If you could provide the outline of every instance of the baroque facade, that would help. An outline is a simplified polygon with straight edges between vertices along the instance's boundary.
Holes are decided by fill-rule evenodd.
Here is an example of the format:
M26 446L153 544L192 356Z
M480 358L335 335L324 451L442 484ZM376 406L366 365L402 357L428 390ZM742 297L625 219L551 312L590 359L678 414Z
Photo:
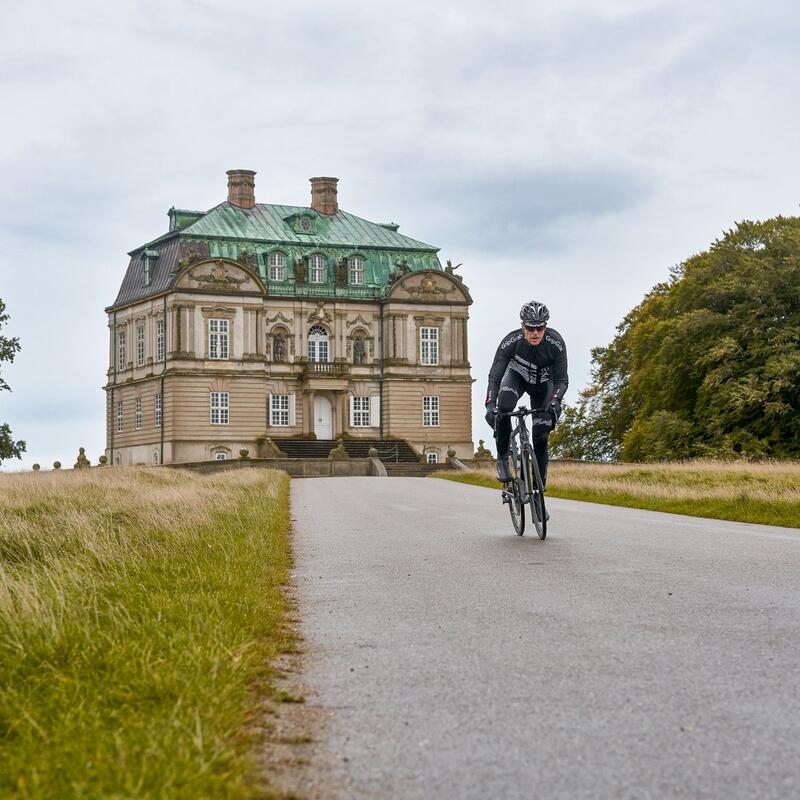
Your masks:
M444 460L450 447L462 458L471 458L471 380L467 341L469 292L452 267L439 264L438 249L401 234L394 223L372 223L339 209L336 178L313 178L310 207L256 204L253 171L228 171L228 200L206 212L169 209L169 232L131 252L129 264L115 303L107 308L109 331L109 366L107 384L107 457L112 465L178 463L238 457L243 448L252 456L270 455L270 441L287 437L405 439L428 461Z

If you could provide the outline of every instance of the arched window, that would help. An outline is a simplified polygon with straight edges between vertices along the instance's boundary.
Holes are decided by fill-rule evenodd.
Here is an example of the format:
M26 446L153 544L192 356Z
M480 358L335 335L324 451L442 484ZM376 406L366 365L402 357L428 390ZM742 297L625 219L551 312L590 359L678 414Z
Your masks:
M286 257L284 253L277 251L270 253L268 257L268 268L269 280L274 281L285 281L285 271Z
M350 283L356 285L363 285L365 281L364 278L364 257L355 254L348 259L350 274Z
M330 360L329 339L328 332L320 325L314 325L309 329L308 336L308 357L310 362L327 362Z
M326 278L327 259L322 254L315 254L310 257L309 263L310 269L310 283L324 283Z

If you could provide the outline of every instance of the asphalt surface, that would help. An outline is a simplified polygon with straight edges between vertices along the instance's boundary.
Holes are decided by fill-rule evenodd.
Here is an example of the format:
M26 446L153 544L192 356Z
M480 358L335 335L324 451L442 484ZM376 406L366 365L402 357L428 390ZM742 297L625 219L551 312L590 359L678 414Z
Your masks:
M301 789L314 798L800 798L800 531L709 520L551 499L548 540L540 542L532 531L519 539L495 491L432 479L323 478L292 481L297 583L305 642L308 704L320 710L322 722Z

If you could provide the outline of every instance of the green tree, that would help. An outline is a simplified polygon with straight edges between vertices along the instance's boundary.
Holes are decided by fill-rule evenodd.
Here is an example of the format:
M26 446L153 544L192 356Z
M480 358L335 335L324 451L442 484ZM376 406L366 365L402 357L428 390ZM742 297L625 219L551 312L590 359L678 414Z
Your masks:
M9 424L0 424L0 464L4 460L14 457L19 459L26 448L25 441L14 441ZM13 362L16 353L20 350L19 338L9 338L0 334L0 362ZM4 302L0 299L0 331L9 318L5 311L6 307ZM0 374L0 391L5 390L11 391L9 386Z
M763 222L741 222L708 249L672 269L669 281L659 284L625 317L608 347L593 350L592 387L581 395L575 413L587 442L600 438L607 443L607 455L628 460L680 459L694 456L800 458L800 219L780 217Z

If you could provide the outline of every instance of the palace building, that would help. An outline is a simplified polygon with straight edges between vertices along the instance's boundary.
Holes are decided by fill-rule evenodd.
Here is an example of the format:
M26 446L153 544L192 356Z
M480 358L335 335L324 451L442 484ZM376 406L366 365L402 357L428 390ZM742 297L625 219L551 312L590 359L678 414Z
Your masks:
M206 212L169 209L169 231L133 250L116 301L106 309L110 334L107 385L107 459L113 465L180 463L239 457L240 450L248 450L251 457L268 457L283 439L406 439L424 461L444 461L451 447L460 458L471 458L471 383L467 327L470 293L449 263L443 270L435 247L401 234L396 223L373 223L338 208L337 178L311 178L311 206L301 207L256 203L254 171L230 170L227 200Z

